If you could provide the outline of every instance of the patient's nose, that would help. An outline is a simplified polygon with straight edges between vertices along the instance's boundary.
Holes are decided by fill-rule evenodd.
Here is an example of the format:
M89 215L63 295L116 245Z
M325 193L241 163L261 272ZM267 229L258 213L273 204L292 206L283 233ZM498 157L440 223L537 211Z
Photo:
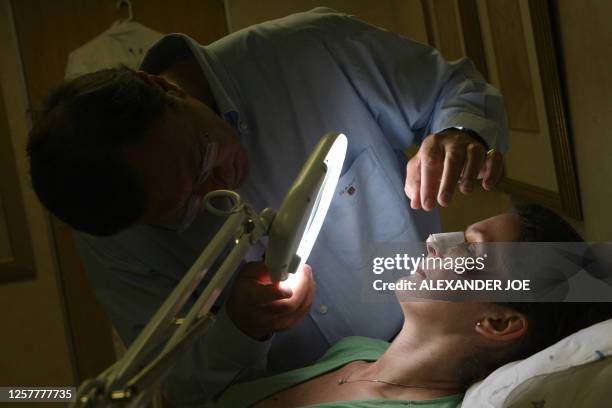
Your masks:
M465 237L463 232L451 232L447 233L431 234L426 241L428 256L433 257L443 257L449 254L452 248L460 244L465 242Z

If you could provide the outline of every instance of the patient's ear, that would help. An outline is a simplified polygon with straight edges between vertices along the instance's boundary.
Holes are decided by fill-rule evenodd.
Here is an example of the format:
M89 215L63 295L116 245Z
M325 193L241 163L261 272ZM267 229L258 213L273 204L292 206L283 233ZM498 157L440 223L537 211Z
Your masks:
M528 319L522 314L510 309L505 308L495 312L489 313L482 318L476 323L475 328L476 332L490 340L499 341L510 341L515 340L525 335L528 327Z

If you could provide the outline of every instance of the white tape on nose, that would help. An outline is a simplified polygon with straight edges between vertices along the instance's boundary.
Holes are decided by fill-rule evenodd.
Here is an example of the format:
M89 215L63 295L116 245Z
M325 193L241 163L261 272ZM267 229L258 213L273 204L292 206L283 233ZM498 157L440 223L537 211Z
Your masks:
M466 242L464 234L461 230L458 232L451 232L445 233L431 234L426 241L428 243L434 243L445 246L448 245L457 245Z
M458 245L465 242L465 237L464 233L460 231L461 232L453 232L445 233L431 234L426 241L428 249L429 256L437 257L441 257L446 253L448 249Z

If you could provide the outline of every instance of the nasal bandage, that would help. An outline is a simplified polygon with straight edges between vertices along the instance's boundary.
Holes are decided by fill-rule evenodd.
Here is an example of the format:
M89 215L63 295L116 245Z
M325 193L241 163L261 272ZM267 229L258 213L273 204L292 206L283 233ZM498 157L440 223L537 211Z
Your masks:
M428 243L435 243L441 245L457 245L466 242L464 232L460 231L458 232L450 232L446 233L430 234L426 241Z
M446 233L430 234L426 241L426 243L434 248L436 254L443 254L454 247L466 242L464 232L461 231L457 232L450 232Z

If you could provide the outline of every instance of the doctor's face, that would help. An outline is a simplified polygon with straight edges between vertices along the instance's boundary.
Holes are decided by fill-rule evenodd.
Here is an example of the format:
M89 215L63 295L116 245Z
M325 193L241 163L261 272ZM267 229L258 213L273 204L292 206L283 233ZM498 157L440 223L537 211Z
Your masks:
M245 150L240 144L234 130L209 107L188 95L175 97L175 106L168 109L164 116L149 131L144 143L127 147L124 152L126 158L142 177L147 195L147 209L140 223L179 225L191 206L196 202L199 211L201 204L201 198L208 192L219 189L235 189L244 183L249 171L249 160Z

